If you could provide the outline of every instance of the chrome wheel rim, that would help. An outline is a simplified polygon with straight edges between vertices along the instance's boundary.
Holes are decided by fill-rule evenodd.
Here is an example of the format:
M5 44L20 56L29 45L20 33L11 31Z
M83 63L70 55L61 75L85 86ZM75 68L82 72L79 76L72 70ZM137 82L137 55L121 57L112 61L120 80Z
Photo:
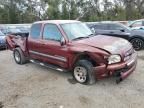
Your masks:
M86 68L80 66L76 66L78 67L75 67L74 72L74 76L77 81L81 83L82 83L86 82L87 78L87 72Z
M140 39L133 39L131 42L134 48L134 49L138 50L142 48L143 46L143 41Z
M15 55L15 60L18 62L20 62L20 56L19 52L16 51L14 57Z

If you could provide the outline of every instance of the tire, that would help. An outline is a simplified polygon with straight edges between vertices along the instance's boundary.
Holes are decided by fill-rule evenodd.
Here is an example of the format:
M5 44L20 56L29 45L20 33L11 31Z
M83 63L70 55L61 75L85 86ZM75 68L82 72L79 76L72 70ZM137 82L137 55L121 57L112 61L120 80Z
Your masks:
M136 51L142 50L144 47L144 41L142 39L138 38L133 38L135 39L131 39L130 42L132 43L133 47Z
M95 76L92 69L93 67L92 63L90 61L86 60L79 60L74 67L73 72L73 76L75 80L79 83L84 84L88 84L86 85L91 84L89 85L95 84L96 81Z
M21 64L21 65L26 63L27 62L26 58L23 53L21 49L19 48L15 48L13 52L13 54L15 61L17 64Z

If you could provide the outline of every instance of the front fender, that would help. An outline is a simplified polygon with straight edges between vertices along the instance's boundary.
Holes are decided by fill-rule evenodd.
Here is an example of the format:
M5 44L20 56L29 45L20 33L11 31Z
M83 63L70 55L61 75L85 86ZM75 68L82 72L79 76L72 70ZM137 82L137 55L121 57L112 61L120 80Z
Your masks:
M71 52L73 56L73 57L70 58L70 64L69 64L71 68L72 68L77 61L81 59L87 59L88 57L88 59L93 61L97 63L97 65L101 65L101 63L106 63L105 58L104 60L104 56L109 56L109 53L108 53L103 50L98 49L94 48L89 49L91 48L80 48L76 47L74 48L75 47L71 48Z

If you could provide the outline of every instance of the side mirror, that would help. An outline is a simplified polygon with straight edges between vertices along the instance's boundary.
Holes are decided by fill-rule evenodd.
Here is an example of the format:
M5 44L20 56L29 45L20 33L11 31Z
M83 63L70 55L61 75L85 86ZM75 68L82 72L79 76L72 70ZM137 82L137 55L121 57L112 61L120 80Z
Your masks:
M65 40L63 36L60 41L61 46L65 45Z
M125 32L125 30L123 29L119 30L122 32Z

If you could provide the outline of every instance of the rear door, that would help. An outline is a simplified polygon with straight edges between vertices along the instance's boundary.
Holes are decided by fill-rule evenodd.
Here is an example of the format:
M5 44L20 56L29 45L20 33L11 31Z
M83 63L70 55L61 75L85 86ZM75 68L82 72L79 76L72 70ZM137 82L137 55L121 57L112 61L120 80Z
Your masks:
M41 34L42 28L42 24L40 23L36 23L38 24L33 24L31 28L30 34L28 40L28 47L29 53L31 58L36 59L42 61L44 58L38 55L39 52L41 52L42 42L41 44L42 38Z
M109 30L108 34L112 36L120 36L122 31L120 31L124 29L123 28L117 25L113 24L107 24L108 26L107 30Z

